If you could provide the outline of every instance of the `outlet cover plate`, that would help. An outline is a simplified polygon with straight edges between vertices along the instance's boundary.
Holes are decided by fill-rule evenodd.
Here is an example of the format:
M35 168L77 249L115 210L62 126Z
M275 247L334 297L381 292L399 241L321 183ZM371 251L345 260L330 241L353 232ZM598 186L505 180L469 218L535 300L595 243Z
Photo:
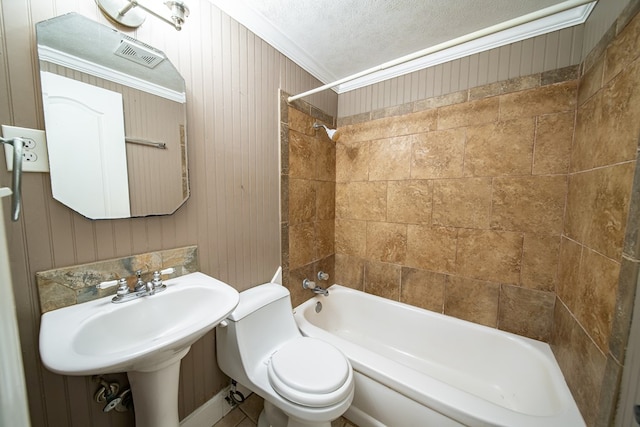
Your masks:
M22 167L23 172L49 172L49 164L45 132L41 130L33 129L4 125L2 125L2 132L4 139L10 139L16 137L20 137L33 140L36 145L32 148L25 147L24 152L26 158L23 158ZM11 145L7 144L3 144L5 148L5 157L8 171L13 171L13 149ZM27 160L29 158L36 158L32 161Z

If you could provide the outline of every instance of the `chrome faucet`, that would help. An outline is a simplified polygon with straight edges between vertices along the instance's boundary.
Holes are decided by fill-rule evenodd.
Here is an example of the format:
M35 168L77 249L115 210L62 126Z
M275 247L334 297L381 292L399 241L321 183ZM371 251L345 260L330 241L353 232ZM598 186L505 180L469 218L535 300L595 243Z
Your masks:
M153 279L149 282L145 282L142 278L142 271L138 270L135 272L136 276L136 282L133 291L129 288L126 278L102 282L95 286L97 289L104 289L118 285L116 293L112 300L113 303L120 303L146 296L151 296L166 289L166 285L162 281L162 275L170 274L174 272L175 268L166 268L168 269L153 272Z
M315 294L321 294L325 296L326 298L329 294L328 290L316 285L316 283L305 278L302 283L303 288L305 289L309 289Z
M134 288L134 292L138 292L142 291L146 289L146 285L144 281L141 276L142 276L142 271L138 269L135 273L137 278Z

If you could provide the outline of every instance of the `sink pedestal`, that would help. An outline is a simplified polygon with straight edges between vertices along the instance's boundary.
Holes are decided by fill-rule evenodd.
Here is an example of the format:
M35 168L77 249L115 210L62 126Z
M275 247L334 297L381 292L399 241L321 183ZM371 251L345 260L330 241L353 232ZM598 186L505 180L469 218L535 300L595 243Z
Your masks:
M127 373L129 380L134 403L135 417L135 427L179 427L178 404L178 393L180 366L181 359L188 353L191 347L187 347L169 358L157 364L151 363L149 367L144 367Z

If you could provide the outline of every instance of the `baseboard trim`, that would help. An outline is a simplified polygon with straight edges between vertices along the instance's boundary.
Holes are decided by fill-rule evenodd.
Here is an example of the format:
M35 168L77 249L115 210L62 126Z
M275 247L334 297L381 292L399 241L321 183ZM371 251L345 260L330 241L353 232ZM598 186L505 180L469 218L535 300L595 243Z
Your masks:
M194 411L180 422L180 427L211 427L226 415L232 408L224 398L228 396L230 387L226 387Z

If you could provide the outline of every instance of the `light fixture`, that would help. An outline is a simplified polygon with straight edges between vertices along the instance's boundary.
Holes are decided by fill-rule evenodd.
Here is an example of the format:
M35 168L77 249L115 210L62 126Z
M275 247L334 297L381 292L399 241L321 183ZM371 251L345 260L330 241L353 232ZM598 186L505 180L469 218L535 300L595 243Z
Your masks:
M175 27L179 31L184 23L185 19L189 16L189 9L182 0L168 0L163 3L170 9L171 16L168 17L144 4L138 0L95 0L102 12L110 19L122 25L132 28L138 28L145 20L146 16L145 11Z

